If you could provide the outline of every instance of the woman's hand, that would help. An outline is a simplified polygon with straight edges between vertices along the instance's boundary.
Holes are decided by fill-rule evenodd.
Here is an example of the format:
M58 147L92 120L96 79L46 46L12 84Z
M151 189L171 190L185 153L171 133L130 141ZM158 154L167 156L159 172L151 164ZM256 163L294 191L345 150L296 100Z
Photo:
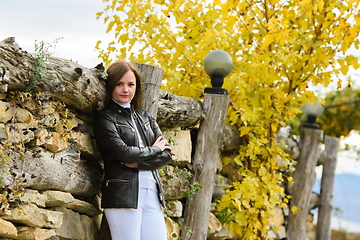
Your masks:
M172 150L170 146L167 146L167 144L169 145L168 141L164 139L162 141L163 136L159 136L156 140L152 146L156 146L160 148L163 152L166 149Z
M138 164L136 163L124 163L122 162L120 163L130 168L137 168L138 166Z

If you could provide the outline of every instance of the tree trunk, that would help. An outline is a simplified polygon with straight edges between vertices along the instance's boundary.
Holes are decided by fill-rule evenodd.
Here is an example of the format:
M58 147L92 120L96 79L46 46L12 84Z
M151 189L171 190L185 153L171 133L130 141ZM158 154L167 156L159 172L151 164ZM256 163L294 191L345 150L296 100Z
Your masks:
M169 128L176 128L180 127L189 128L195 126L198 122L204 118L203 106L201 102L193 98L187 97L177 96L171 93L165 91L161 91L159 98L160 98L158 108L158 121L159 125Z
M316 230L316 240L331 240L331 219L333 204L333 193L334 187L335 171L337 159L337 155L339 143L339 139L334 137L325 136L325 151L327 158L323 165L323 169L321 181L321 188L319 206L319 212Z
M92 114L94 110L100 109L103 105L103 101L105 98L105 80L107 77L104 67L100 64L94 68L90 69L84 67L72 61L59 58L50 58L48 67L43 70L42 77L34 88L37 90L42 90L47 91L54 96L54 98L65 103L75 109L87 114ZM8 38L0 43L0 88L4 93L8 90L17 90L22 91L26 90L35 76L36 68L38 63L32 55L22 50L16 43L14 38Z
M194 175L191 181L192 184L196 182L202 185L200 192L191 196L192 200L188 199L185 211L185 220L181 235L184 240L206 240L208 231L210 209L217 166L219 160L222 143L222 137L221 137L224 125L229 102L229 95L205 94L204 105L204 110L206 115L205 120L201 123L199 131L193 164Z
M301 128L300 144L301 152L297 163L294 177L293 196L291 200L291 206L295 206L299 209L295 215L292 211L290 211L288 220L287 235L288 240L302 240L306 239L306 225L309 209L310 197L315 178L315 168L317 163L319 151L320 151L319 145L322 140L323 132L324 131L306 128Z
M134 62L133 64L138 68L141 74L143 82L142 87L143 98L142 99L142 108L147 111L156 119L157 117L159 98L160 91L163 74L164 70L160 68L144 64Z

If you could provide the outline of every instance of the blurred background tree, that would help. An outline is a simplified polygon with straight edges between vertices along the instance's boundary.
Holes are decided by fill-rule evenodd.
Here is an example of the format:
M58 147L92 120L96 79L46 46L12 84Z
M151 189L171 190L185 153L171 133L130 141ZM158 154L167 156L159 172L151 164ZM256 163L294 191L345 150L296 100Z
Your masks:
M360 110L360 88L354 88L349 78L347 87L334 91L328 92L324 97L324 103L325 109L323 114L317 118L317 122L321 127L325 135L327 135L339 138L343 136L345 137L349 135L350 131L360 131ZM295 118L288 122L291 126L295 135L299 135L301 123L306 121L306 116L303 114L298 114Z

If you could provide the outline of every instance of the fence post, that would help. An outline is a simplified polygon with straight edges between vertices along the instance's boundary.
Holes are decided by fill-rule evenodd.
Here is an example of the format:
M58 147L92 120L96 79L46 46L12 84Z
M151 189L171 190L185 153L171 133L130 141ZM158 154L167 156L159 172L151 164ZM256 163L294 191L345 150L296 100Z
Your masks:
M337 160L337 155L339 143L339 139L335 137L325 136L325 149L326 159L323 165L323 169L321 181L321 186L319 206L319 211L317 224L316 231L316 240L331 240L331 220L333 205L333 195L334 187L335 171Z
M321 130L306 128L301 128L300 145L301 152L295 168L294 181L292 192L291 206L295 206L299 209L295 215L291 210L289 213L287 232L287 240L302 240L306 239L306 225L309 209L310 197L315 178L315 169L320 150L319 145L322 140L323 131Z

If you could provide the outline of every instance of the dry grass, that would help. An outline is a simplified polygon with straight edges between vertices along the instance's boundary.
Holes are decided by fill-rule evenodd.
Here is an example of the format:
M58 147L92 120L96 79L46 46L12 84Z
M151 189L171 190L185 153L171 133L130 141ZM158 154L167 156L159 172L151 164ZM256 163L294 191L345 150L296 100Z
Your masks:
M358 233L348 233L340 231L334 230L332 230L331 239L332 240L360 240L360 234Z

